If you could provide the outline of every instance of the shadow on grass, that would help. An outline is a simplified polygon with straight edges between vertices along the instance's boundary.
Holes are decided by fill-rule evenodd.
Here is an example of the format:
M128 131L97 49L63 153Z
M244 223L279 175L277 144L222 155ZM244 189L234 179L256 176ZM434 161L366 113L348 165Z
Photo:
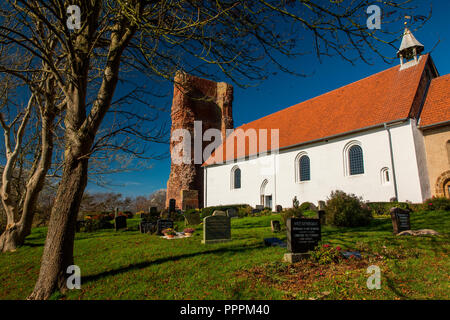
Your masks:
M143 269L153 265L156 265L172 261L176 261L187 258L210 254L217 254L231 252L239 252L250 251L258 249L265 247L262 243L261 245L247 246L243 246L235 248L227 248L229 247L215 249L180 255L176 256L172 256L158 259L150 261L146 261L129 265L125 267L122 267L117 269L83 277L83 283L87 283L99 280L106 277L113 276L127 272L133 270Z
M387 286L394 294L403 299L410 299L410 298L406 296L395 287L395 283L394 282L391 278L387 277L386 276L386 280Z

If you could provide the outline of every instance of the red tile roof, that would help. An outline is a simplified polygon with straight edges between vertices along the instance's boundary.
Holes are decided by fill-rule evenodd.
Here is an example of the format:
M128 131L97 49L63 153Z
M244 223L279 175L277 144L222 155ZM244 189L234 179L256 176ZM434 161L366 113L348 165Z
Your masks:
M324 138L384 123L407 118L409 113L425 66L430 55L423 55L418 65L401 70L399 65L319 96L279 111L239 127L238 129L268 129L268 134L270 138L270 129L279 129L279 149ZM216 151L203 165L210 165L215 163L214 154L223 153L225 160L226 150L226 145L222 144ZM247 142L244 150L246 156L256 154L249 151ZM235 146L234 159L241 158L242 154L237 155ZM236 134L232 133L226 140L234 139ZM230 160L234 157L227 157L226 160ZM267 146L270 150L270 140Z
M419 123L420 127L424 127L446 122L450 121L450 74L443 76L433 79L428 90L427 97L421 114Z

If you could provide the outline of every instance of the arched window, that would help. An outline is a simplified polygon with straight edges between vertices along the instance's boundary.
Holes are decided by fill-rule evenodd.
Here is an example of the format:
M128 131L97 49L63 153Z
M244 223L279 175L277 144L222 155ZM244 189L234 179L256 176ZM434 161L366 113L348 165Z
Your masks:
M241 170L239 167L235 166L234 166L231 171L231 188L234 189L240 189L241 187Z
M306 151L301 151L296 155L295 162L295 180L297 183L311 180L311 175L310 160L309 156Z
M349 174L352 175L363 174L364 172L363 150L362 150L361 146L357 145L354 145L349 148L348 152L349 166Z
M309 181L310 179L310 160L308 156L306 155L302 155L299 162L299 171L300 175L299 180L302 181Z
M389 184L391 180L391 178L389 170L387 167L385 167L381 169L381 183L384 184Z

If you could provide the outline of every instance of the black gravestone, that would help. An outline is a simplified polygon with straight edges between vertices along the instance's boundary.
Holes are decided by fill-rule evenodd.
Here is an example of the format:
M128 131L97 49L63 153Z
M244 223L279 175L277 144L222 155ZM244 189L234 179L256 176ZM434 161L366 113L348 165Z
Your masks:
M155 228L155 223L151 223L153 222L142 220L139 224L139 229L141 233L153 233Z
M126 217L124 216L117 216L115 219L115 229L116 231L120 229L127 228L127 224Z
M309 251L314 249L318 244L321 239L321 227L319 219L312 219L292 218L287 219L287 247L289 252L294 253L305 253Z
M396 234L403 231L410 230L411 230L410 219L410 215L409 210L402 209L397 207L393 207L390 211L393 227L393 233Z
M231 240L231 218L227 216L215 215L217 216L209 216L204 218L203 229L203 239L202 243L207 244L207 243L222 242Z
M176 200L172 198L173 199L169 199L169 213L175 212L176 208Z
M324 225L325 223L325 210L318 210L318 218L320 221L321 225Z
M157 233L158 235L162 235L162 232L164 229L173 228L174 225L172 220L166 219L159 219L157 222Z

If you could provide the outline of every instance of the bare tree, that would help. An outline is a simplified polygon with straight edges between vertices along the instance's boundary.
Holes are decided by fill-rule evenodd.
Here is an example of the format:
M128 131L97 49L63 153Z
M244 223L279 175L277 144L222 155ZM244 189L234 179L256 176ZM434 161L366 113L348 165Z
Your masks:
M44 186L45 178L51 164L53 145L53 128L56 115L54 84L51 76L39 82L39 87L31 87L31 95L25 108L19 112L15 118L7 125L3 112L0 112L0 123L4 133L6 163L3 169L1 190L0 195L3 207L7 217L7 224L5 230L0 237L0 251L13 251L23 244L26 236L30 234L38 196ZM40 129L40 136L36 145L37 150L30 168L28 168L28 176L24 188L13 194L12 185L13 175L16 170L19 159L24 153L23 139L35 104L37 106ZM8 81L4 81L5 90L10 90L7 85ZM41 92L45 92L44 100ZM18 129L14 130L17 124ZM23 165L18 167L22 169Z
M66 290L66 268L74 263L73 249L76 218L88 177L88 165L102 122L110 109L119 79L119 70L139 72L150 79L161 78L171 80L177 69L216 79L217 71L244 87L248 81L264 79L269 71L268 62L286 72L290 72L278 57L293 57L311 50L319 56L338 55L349 61L368 58L366 49L382 56L378 48L380 44L391 44L398 38L384 39L388 29L377 32L367 29L364 17L366 7L379 1L274 1L220 0L216 1L84 0L71 1L55 0L4 0L0 10L0 45L28 52L36 59L47 64L45 72L55 80L55 86L63 92L65 105L64 124L64 155L61 178L51 216L38 279L30 299L46 299L55 289ZM80 28L72 31L68 27L66 14L68 6L76 4L81 9ZM0 64L0 70L22 78L25 70L16 70ZM412 1L388 1L385 6L402 10L401 6ZM151 142L153 132L140 133L128 130ZM46 39L54 40L54 50L49 50ZM305 35L303 43L299 42L300 35ZM296 51L302 47L306 48L305 52Z

